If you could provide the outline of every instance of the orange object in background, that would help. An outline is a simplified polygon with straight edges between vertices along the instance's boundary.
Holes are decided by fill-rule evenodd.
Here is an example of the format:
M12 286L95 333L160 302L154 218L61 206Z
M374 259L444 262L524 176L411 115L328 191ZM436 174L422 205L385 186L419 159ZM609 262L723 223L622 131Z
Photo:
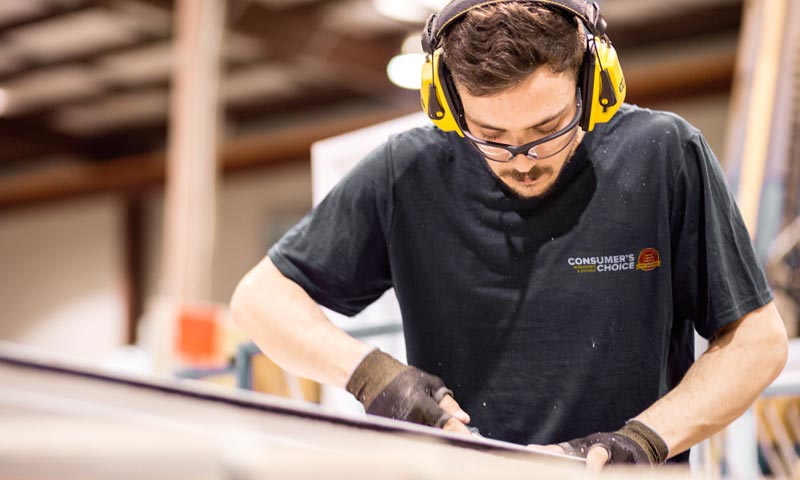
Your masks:
M222 362L219 349L219 336L221 332L219 307L212 305L187 305L180 307L178 314L178 326L176 336L176 350L181 361L190 366L197 367L206 367L218 365Z

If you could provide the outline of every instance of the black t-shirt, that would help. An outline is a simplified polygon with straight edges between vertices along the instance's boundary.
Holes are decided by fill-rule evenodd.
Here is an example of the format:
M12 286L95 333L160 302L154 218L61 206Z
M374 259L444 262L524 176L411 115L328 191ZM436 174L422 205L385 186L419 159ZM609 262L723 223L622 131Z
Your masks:
M268 252L274 264L322 305L352 316L394 286L401 309L409 363L441 377L484 436L522 444L561 442L599 431L615 430L656 401L680 381L693 360L693 328L708 339L723 326L772 300L744 225L716 159L700 133L676 115L625 105L611 121L587 133L551 191L540 199L523 199L516 197L459 136L430 127L414 129L392 137L358 164L313 211Z

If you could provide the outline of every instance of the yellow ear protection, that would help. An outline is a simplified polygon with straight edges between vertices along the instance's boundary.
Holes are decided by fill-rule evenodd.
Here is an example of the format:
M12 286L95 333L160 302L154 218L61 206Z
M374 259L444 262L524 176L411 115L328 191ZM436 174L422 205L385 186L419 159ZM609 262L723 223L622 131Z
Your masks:
M581 92L583 110L580 125L585 131L591 131L597 123L607 122L621 106L625 97L625 83L621 67L616 53L605 33L607 25L597 3L590 4L583 0L453 0L438 14L432 15L427 21L422 37L422 45L426 55L426 61L422 69L422 86L420 91L422 107L434 124L444 131L456 131L461 137L466 127L462 106L445 61L442 45L443 33L472 9L497 3L530 1L564 11L578 18L588 30L586 50L578 81Z

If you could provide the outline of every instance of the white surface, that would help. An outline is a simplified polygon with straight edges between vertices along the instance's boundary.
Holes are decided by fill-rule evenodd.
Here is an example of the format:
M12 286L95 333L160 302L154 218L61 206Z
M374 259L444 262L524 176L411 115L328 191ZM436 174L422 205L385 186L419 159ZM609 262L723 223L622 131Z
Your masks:
M276 398L195 382L125 376L124 383L115 378L97 378L98 370L53 361L49 356L0 344L0 425L5 426L0 440L0 469L2 478L333 478L466 478L586 478L581 460L548 453L536 453L517 445L463 436L427 427L375 417L362 420L333 415L316 407Z

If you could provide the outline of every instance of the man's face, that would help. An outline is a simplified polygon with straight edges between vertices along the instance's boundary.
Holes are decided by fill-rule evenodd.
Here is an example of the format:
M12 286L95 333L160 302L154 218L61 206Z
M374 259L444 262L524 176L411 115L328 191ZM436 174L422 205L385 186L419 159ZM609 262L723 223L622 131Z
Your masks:
M532 142L567 127L576 116L576 80L571 72L553 73L548 67L540 67L519 85L495 95L478 97L470 95L462 86L456 85L461 98L469 131L473 136L483 140L516 146ZM523 154L518 154L505 163L486 159L490 168L506 185L522 198L534 198L547 192L554 184L563 167L571 156L582 137L583 133L577 126L564 135L533 149L540 152L538 160ZM543 159L549 152L557 152Z

